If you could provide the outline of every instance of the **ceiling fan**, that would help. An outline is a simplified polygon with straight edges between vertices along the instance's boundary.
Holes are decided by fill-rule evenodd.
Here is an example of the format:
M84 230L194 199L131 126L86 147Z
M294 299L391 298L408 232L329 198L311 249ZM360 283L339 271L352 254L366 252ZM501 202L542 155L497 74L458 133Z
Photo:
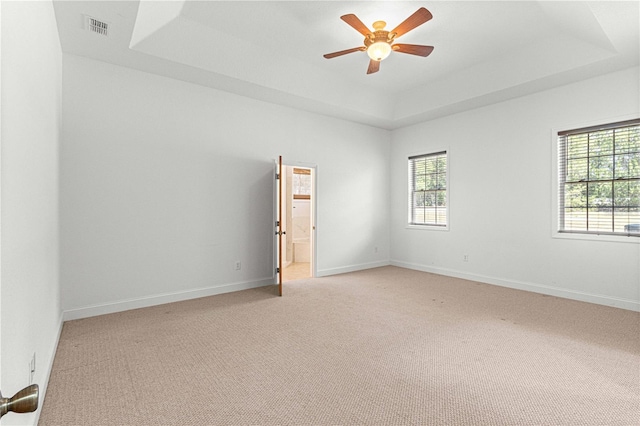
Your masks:
M377 21L373 23L373 31L369 30L356 15L352 14L344 15L340 18L364 36L364 46L331 53L323 55L325 58L329 59L355 52L366 51L370 59L367 75L379 71L380 62L388 56L392 51L426 57L433 51L434 47L430 46L409 44L394 44L395 40L406 33L432 19L432 15L426 8L422 7L415 12L391 31L385 31L386 22L382 21Z

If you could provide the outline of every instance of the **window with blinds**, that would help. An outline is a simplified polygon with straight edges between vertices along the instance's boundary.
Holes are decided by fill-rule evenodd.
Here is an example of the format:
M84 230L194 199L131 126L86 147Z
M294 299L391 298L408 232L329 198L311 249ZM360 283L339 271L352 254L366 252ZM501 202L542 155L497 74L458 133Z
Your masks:
M304 168L293 168L293 177L292 181L293 191L293 199L310 199L311 191L311 170Z
M447 226L447 152L439 152L431 154L409 157L408 161L409 167L409 225Z
M640 119L606 125L560 132L558 133L559 189L559 231L564 232L640 236Z

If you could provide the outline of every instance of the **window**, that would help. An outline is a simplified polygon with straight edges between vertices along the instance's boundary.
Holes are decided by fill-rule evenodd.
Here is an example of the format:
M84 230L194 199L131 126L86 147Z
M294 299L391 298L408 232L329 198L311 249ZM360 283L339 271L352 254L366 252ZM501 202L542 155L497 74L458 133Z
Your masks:
M601 126L558 132L559 190L559 231L564 232L640 236L640 119Z
M311 169L293 168L293 199L310 199L311 189Z
M409 157L408 161L409 167L409 225L416 225L447 226L447 152L441 152L432 154Z

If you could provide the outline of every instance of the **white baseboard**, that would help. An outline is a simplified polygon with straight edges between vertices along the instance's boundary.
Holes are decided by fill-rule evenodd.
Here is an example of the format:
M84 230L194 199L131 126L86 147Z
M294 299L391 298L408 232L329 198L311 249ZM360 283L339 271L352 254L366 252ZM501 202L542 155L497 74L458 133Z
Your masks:
M635 311L640 311L640 301L635 300L618 298L609 296L594 294L544 285L512 280L506 280L499 278L464 272L443 268L432 267L424 265L392 260L390 264L395 266L469 280L515 289L580 301L608 306Z
M63 311L63 321L67 321L141 308L210 296L225 293L260 287L274 284L274 277L260 279L249 281L226 284L204 288L155 295L138 298L116 301L114 302L71 309Z
M317 271L317 277L327 276L369 269L378 267L389 266L390 262L387 260L383 261L380 261L368 263L352 265L336 268L332 268L320 270Z

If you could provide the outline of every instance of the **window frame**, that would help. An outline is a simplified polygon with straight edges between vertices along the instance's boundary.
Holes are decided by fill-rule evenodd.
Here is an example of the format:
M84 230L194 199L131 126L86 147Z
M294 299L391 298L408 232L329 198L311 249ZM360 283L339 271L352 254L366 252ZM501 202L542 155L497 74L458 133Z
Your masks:
M312 188L311 190L312 182L311 173L311 169L298 167L293 167L292 178L293 182L292 183L292 195L294 200L299 199L304 199L309 200L311 197ZM300 193L295 192L299 186L295 181L296 175L303 176L308 176L309 183L309 187L308 194Z
M636 115L626 115L607 119L597 120L586 123L573 124L551 128L551 137L552 183L551 199L552 211L552 238L578 240L604 241L640 244L640 237L637 233L629 234L620 232L568 230L562 229L561 215L563 214L563 203L560 199L562 192L560 185L564 182L559 175L564 168L561 164L564 155L561 151L560 135L576 132L591 132L603 129L621 127L639 122L640 118ZM594 122L603 124L594 126Z
M410 229L436 231L449 231L450 227L450 212L451 208L450 199L451 201L450 192L451 154L448 147L440 149L431 149L426 152L422 152L405 156L407 171L407 192L406 196L407 208L407 217L405 225L405 229ZM446 223L442 225L433 223L413 223L412 210L412 194L413 190L412 185L412 174L411 159L440 155L444 153L446 160L445 189L445 219Z

